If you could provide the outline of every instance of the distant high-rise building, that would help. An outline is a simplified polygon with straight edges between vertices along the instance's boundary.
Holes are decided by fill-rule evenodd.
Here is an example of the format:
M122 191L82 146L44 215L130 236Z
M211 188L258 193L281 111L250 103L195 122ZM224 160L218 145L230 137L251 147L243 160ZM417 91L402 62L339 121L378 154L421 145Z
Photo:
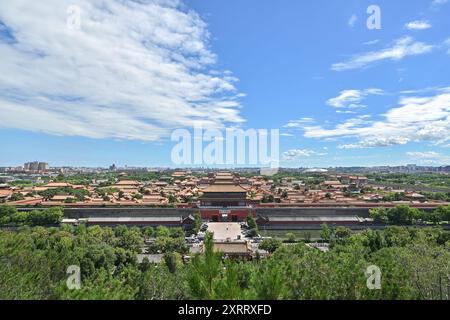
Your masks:
M41 171L45 171L49 169L49 164L45 162L39 162L38 166L38 170Z
M44 171L49 169L49 164L45 162L33 161L35 162L28 162L24 164L24 170L29 171Z
M117 169L115 164L112 164L109 168L110 171L116 171L116 169Z

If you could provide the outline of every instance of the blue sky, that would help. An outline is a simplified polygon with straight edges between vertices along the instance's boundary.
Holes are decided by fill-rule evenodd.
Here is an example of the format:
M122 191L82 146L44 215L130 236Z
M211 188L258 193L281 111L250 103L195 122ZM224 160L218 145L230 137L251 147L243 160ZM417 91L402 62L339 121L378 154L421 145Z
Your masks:
M282 165L291 167L399 165L409 163L428 165L450 165L450 0L392 1L290 1L233 0L223 1L188 0L118 1L25 1L0 1L0 132L2 139L0 166L16 165L33 160L47 161L52 165L106 166L111 164L135 166L172 166L170 132L200 123L207 128L280 129L280 156ZM374 4L380 8L382 29L369 29L367 8Z

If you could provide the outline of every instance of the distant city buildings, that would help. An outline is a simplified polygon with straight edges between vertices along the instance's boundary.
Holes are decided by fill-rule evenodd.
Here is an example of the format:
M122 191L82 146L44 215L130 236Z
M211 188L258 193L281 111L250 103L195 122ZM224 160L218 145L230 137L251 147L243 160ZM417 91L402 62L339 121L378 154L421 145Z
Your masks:
M24 164L24 170L27 171L45 171L49 170L49 165L47 162L43 162L36 161L32 162L28 162Z

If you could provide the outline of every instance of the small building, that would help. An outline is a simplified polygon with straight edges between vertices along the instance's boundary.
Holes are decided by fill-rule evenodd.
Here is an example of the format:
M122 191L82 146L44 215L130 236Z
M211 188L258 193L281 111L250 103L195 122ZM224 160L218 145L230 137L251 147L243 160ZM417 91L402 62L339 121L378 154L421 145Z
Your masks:
M213 247L215 251L223 253L225 257L233 259L247 259L247 260L252 258L252 251L249 247L247 241L235 241L231 242L214 242L214 247Z
M419 193L412 192L410 193L405 193L404 197L406 200L417 201L425 201L426 199L427 198L423 195Z
M120 180L122 181L118 181L113 187L123 191L132 190L137 190L141 185L138 181L132 180Z
M55 195L49 200L52 201L61 202L70 201L74 201L77 199L74 196L70 195Z
M46 189L43 190L49 189L64 188L66 187L71 188L72 188L72 184L64 182L51 182L47 184L41 187Z

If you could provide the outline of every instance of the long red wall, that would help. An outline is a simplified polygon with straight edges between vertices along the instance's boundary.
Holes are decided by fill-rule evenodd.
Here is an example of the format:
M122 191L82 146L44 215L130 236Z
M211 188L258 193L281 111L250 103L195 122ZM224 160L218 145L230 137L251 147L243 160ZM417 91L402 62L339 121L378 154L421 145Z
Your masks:
M231 221L233 216L237 217L238 221L245 221L245 220L249 214L256 218L256 216L255 212L251 209L230 209L226 210L214 209L200 209L200 211L202 219L207 220L213 220L214 217L218 217L219 222L220 221ZM222 218L223 213L227 215L227 218Z

